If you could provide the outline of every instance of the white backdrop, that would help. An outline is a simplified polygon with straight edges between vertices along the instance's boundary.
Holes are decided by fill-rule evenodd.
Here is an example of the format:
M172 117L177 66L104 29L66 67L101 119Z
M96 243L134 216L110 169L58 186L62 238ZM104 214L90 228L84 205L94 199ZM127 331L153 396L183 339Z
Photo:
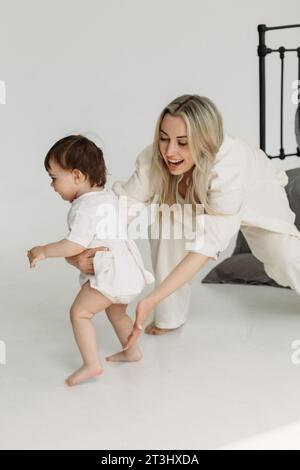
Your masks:
M70 133L84 133L102 145L110 172L109 187L115 180L128 178L134 168L134 161L140 150L152 141L155 122L160 111L172 98L185 93L195 93L208 96L216 102L224 117L226 131L258 145L258 90L257 25L264 22L267 26L300 23L300 0L255 0L249 2L234 0L84 0L0 0L0 79L6 83L6 104L0 104L1 207L2 233L1 254L6 263L2 269L3 283L39 279L44 283L51 275L53 283L60 272L65 279L65 269L71 269L63 260L48 260L29 272L25 251L33 246L61 239L66 232L66 216L69 205L50 189L50 180L43 166L43 159L48 149L57 139ZM277 152L279 133L279 122L275 115L279 108L279 62L272 59L268 73L268 118L268 144ZM291 82L296 79L297 64L295 58L293 63L287 66L286 97L286 141L291 152L295 149L293 126L295 105L291 105ZM272 46L300 46L300 29L267 33L267 45ZM300 165L295 157L284 162L276 161L275 165L286 168Z

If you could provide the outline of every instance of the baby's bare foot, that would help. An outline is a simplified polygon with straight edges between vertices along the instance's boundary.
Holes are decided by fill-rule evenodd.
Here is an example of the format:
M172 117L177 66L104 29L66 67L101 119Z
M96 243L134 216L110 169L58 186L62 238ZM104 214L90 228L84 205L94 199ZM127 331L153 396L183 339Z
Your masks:
M160 335L165 334L169 332L173 331L179 328L165 329L167 328L160 328L156 326L155 326L154 322L152 322L145 328L145 332L146 334L155 335Z
M72 386L76 385L90 378L92 378L98 376L102 374L103 370L99 364L96 364L92 365L85 365L80 368L67 378L66 381L67 385Z
M142 359L142 353L140 349L136 347L134 349L132 348L127 349L129 350L124 350L120 352L107 357L106 358L107 361L112 362L136 362Z

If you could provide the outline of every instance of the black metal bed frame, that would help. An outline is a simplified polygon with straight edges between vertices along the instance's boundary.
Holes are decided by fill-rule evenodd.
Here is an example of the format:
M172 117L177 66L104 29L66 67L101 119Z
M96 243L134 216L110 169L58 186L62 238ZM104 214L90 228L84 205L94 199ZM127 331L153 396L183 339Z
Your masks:
M293 49L288 49L282 46L277 49L271 49L266 46L265 37L266 32L272 30L295 28L300 27L300 24L280 26L268 27L264 24L260 24L257 29L259 36L259 44L257 50L259 58L259 102L260 124L260 148L266 153L266 85L265 64L267 55L278 51L281 62L281 82L280 105L280 148L279 155L272 156L267 154L270 159L277 158L284 159L289 156L296 156L300 157L300 149L297 147L296 153L286 154L284 150L283 135L283 107L284 85L284 61L286 52L296 52L298 59L298 99L299 101L300 85L300 47Z

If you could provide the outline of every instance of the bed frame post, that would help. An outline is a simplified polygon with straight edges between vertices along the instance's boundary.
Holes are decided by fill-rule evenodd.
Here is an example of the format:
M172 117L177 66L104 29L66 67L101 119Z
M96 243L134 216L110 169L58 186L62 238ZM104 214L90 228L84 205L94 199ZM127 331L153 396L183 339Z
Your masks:
M257 50L259 58L259 106L260 138L260 147L264 152L266 148L266 133L265 129L266 117L266 107L265 84L265 57L267 53L267 50L265 42L265 33L267 28L265 24L258 25L259 41L258 49Z
M299 120L298 123L298 129L300 129L300 110L299 112L300 104L300 47L297 48L298 67L298 78L297 97L297 103L298 113L297 115ZM300 145L298 146L297 144L297 150L296 152L298 157L300 157Z
M264 24L259 24L257 28L259 36L259 44L257 50L259 58L259 120L260 126L259 130L260 148L266 153L268 157L272 159L275 158L286 159L284 157L298 155L300 158L300 149L297 147L296 153L285 154L283 143L283 97L284 91L283 87L284 73L284 62L285 52L297 52L298 56L298 100L299 120L300 118L299 102L300 82L300 65L299 52L300 48L296 49L292 48L287 48L281 47L277 49L268 48L266 45L265 38L266 32L270 31L294 28L300 28L300 24L286 25L269 27ZM277 53L280 52L281 66L281 81L280 122L280 150L279 155L273 156L267 154L266 151L266 91L265 56L271 53Z

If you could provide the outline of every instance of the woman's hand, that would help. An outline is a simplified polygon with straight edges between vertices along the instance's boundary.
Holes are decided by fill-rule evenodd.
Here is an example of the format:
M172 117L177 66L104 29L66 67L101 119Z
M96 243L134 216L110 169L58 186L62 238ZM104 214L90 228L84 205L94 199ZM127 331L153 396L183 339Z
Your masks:
M171 273L145 298L138 303L136 313L136 320L133 329L124 346L124 349L128 349L139 336L142 329L142 324L156 305L192 279L195 274L207 264L209 257L200 253L194 252L189 252L175 267Z
M46 258L45 246L37 246L35 247L34 247L30 250L27 251L27 256L29 260L30 264L30 268L35 268L37 262Z
M136 319L134 324L133 329L126 342L124 346L123 350L130 348L133 344L138 338L140 334L143 329L143 324L151 312L156 306L156 302L150 296L143 299L137 304L136 311Z
M82 272L86 274L95 274L94 270L93 261L94 256L97 251L108 251L110 250L106 247L101 246L99 247L91 248L86 250L79 254L74 256L65 258L68 263L74 266Z

